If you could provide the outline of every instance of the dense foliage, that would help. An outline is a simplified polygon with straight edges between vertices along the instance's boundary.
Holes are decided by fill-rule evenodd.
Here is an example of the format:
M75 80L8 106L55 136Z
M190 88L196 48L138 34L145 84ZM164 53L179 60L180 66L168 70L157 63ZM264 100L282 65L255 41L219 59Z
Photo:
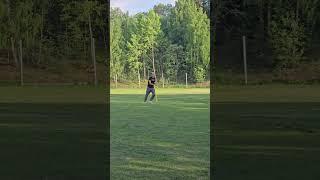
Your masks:
M300 69L308 64L313 67L315 62L319 62L319 54L320 36L319 32L320 24L320 0L260 0L256 1L252 0L216 0L213 5L214 9L214 29L216 37L215 47L217 51L215 62L215 66L222 71L227 72L226 68L235 71L243 72L242 45L241 39L243 35L247 37L247 52L249 69L256 74L266 70L270 73L275 72L275 74L287 74L287 72L305 71L305 74L312 71ZM311 72L309 78L315 78ZM295 74L290 75L292 78Z
M24 59L26 63L36 64L47 63L52 59L55 61L62 61L71 60L78 61L80 60L85 61L90 60L90 30L92 30L92 37L96 38L98 46L106 48L107 26L108 18L106 1L102 0L15 0L1 0L0 3L0 48L5 49L17 48L19 40L22 40L23 45Z
M208 1L178 0L174 6L161 4L156 5L153 9L148 12L131 15L116 8L111 8L111 74L111 78L116 76L120 79L128 79L135 80L139 78L147 78L149 72L155 72L158 77L163 77L170 82L183 82L186 72L191 82L202 82L208 79L209 70L210 44L210 24L208 14L208 5Z

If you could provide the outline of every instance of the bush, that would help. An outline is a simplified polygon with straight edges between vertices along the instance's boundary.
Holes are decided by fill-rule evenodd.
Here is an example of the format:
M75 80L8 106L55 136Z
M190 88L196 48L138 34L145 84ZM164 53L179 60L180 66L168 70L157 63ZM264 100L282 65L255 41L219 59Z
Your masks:
M282 73L286 74L287 71L292 71L289 69L295 68L300 63L303 58L304 60L304 54L306 42L305 28L302 23L297 20L293 12L289 12L287 13L278 13L276 20L271 21L271 43L274 51L275 59L276 71L279 71L280 75Z
M195 68L194 73L196 82L200 83L203 82L204 82L206 74L205 69L202 69L204 68L198 66L198 67Z

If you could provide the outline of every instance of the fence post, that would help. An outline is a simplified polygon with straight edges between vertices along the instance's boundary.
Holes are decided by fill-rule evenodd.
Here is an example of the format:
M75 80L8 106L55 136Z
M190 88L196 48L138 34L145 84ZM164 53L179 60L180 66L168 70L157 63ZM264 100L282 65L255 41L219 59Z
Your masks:
M188 81L187 83L188 79L187 76L188 78L187 72L186 74L186 80L185 78L186 82L186 89L188 86Z
M164 89L164 83L165 79L164 81L163 70L162 73L162 86Z
M22 49L22 40L19 41L20 56L19 59L20 57L20 81L22 87L24 85L23 74L23 64Z
M115 76L115 83L117 89L117 73Z
M96 39L92 38L91 48L92 54L91 52L92 56L93 63L94 69L94 83L96 87L98 83L97 84L97 79L96 64L95 49L95 40Z
M10 41L11 39L11 46L13 58L15 62L16 68L18 68L18 61L16 51L14 45L15 47L14 42L14 41L12 37L11 37Z
M138 70L138 76L139 84L139 88L141 88L141 83L140 76L140 72Z
M243 52L244 66L244 73L245 83L247 86L247 56L246 52L247 54L246 47L246 38L244 35L242 39L243 39Z

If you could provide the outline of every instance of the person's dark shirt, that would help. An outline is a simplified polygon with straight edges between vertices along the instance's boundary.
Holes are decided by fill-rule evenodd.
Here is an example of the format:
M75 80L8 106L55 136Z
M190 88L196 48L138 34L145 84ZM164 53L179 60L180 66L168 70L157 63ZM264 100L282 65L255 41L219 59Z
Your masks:
M148 86L150 88L154 88L154 84L153 86L152 83L153 85L156 81L154 77L149 77ZM150 84L149 80L150 81L151 81L152 84Z

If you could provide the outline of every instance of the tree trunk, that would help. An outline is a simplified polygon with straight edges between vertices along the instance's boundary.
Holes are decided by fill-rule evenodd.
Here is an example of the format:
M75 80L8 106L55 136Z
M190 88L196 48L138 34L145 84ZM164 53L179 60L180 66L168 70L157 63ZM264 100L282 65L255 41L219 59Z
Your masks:
M243 9L246 5L246 0L242 0L242 3Z
M146 79L146 70L145 59L143 63L144 73L144 79Z
M10 16L11 17L10 15L11 13L10 6L10 0L6 0L7 5L8 17L9 23L11 20Z
M83 53L84 57L83 55L84 58L83 58L85 62L88 58L87 53L86 40L87 39L86 35L84 35L83 46ZM90 46L91 48L91 43Z
M178 79L179 65L178 58L178 54L176 54L176 84L178 84Z
M259 19L261 24L263 25L263 20L264 22L263 17L264 4L264 0L259 0Z
M89 32L90 32L91 47L93 46L93 42L92 41L93 40L92 26L91 26L91 17L89 13ZM92 51L91 54L92 54ZM92 49L92 48L91 48Z
M7 55L8 53L7 60L8 64L10 64L10 52L8 50L8 52Z
M16 67L18 67L18 61L14 46L14 41L12 37L11 38L11 44L12 52Z
M92 30L91 21L91 17L89 13L89 29L90 33L91 45L91 52L92 58L94 69L94 83L96 87L97 85L97 79L96 64L95 53L94 40Z
M69 50L68 52L69 47L69 43L68 32L67 26L65 28L66 38L65 49L64 51L68 57L69 54Z
M26 33L26 39L25 39L25 49L27 50L27 53L29 49L29 32L27 31L27 33ZM30 52L29 52L30 53ZM26 53L25 53L26 54ZM26 56L26 55L25 56Z
M107 35L106 37L107 32L104 27L103 29L103 33L104 45L105 50L106 54L108 51L108 46L107 43L108 45L107 40ZM107 62L107 57L106 59L106 64Z
M40 64L42 55L42 46L43 34L44 20L44 11L42 6L42 13L41 11L42 17L41 16L42 26L41 28L40 31L41 34L40 35L39 50L39 55L38 64Z
M162 72L162 86L164 89L164 83L165 79L164 81L163 69Z
M141 88L141 86L140 73L138 69L138 76L139 88Z
M94 70L94 83L96 87L98 85L97 74L96 62L95 51L95 46L94 41L95 43L94 38L92 38L92 50L91 48L92 53L92 57Z
M267 18L267 22L268 36L272 35L271 34L271 0L269 0L268 3L268 7Z
M20 61L20 75L21 81L20 82L22 87L24 85L23 70L23 64L22 49L22 40L19 41L20 57L19 55Z
M154 48L152 45L152 61L153 67L153 71L156 77L155 65L154 52Z
M299 13L300 5L299 1L301 0L297 0L296 14L296 21L298 21L299 17Z

